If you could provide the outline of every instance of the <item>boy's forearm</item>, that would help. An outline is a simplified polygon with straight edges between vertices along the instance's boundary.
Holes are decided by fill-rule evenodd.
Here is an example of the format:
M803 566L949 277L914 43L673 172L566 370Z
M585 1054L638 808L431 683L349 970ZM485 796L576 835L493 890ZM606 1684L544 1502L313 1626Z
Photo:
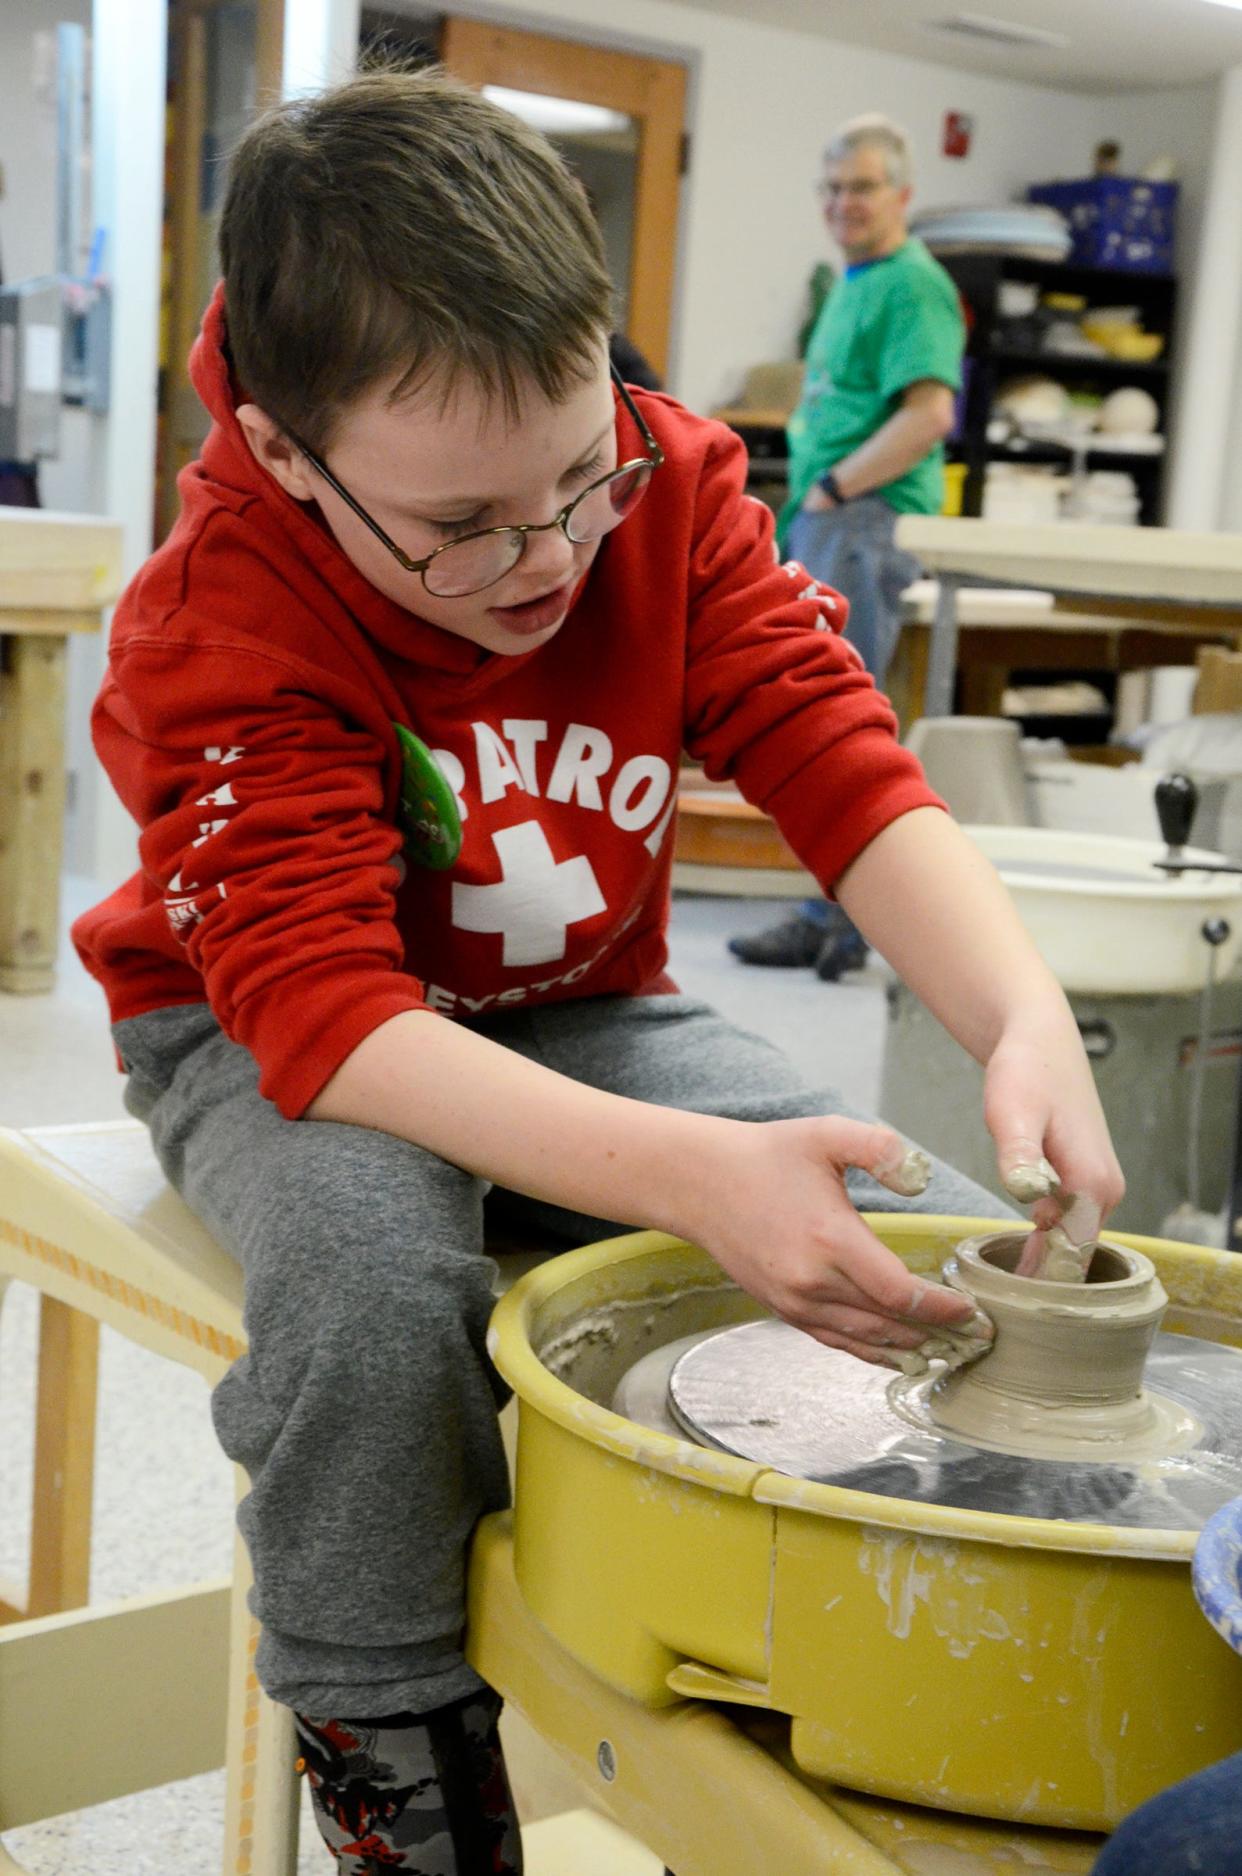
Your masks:
M1064 994L1039 955L993 866L949 817L935 808L920 808L898 818L868 845L836 885L844 909L951 1034L980 1062L986 1062L1002 1034L1022 1025L1073 1024Z
M306 1119L348 1122L397 1135L509 1190L622 1223L693 1235L695 1166L705 1131L734 1124L613 1095L580 1084L429 1012L410 1011L390 1019L371 1032L340 1066L306 1112Z

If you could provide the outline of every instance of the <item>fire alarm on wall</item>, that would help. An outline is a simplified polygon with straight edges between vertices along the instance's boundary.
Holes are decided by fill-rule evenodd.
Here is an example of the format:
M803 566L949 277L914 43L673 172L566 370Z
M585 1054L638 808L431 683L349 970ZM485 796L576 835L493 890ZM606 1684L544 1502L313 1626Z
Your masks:
M969 153L974 119L966 113L950 111L945 113L943 131L943 155L952 158L965 158Z

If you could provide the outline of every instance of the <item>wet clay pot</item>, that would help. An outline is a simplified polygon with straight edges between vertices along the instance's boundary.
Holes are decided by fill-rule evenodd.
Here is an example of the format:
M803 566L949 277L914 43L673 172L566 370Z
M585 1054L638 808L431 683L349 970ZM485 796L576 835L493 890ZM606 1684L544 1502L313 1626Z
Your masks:
M1168 1300L1151 1261L1140 1252L1102 1239L1081 1285L1013 1275L1027 1232L1012 1232L965 1240L943 1270L945 1280L971 1297L996 1324L993 1350L972 1365L944 1377L931 1391L927 1405L935 1423L975 1445L1036 1457L1116 1459L1168 1454L1193 1445L1201 1429L1188 1411L1143 1388L1144 1365Z

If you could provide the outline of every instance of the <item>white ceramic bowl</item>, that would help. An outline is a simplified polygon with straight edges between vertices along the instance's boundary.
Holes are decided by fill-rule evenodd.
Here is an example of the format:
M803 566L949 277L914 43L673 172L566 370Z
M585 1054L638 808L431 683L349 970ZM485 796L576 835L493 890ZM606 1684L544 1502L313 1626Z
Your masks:
M1166 854L1161 842L1033 827L972 825L964 830L996 866L1038 948L1064 988L1072 992L1102 994L1191 994L1203 987L1210 948L1201 933L1205 920L1220 917L1229 922L1229 936L1215 949L1218 981L1235 968L1242 950L1242 874L1163 874L1152 864ZM1209 862L1221 857L1200 849L1187 849L1187 857Z

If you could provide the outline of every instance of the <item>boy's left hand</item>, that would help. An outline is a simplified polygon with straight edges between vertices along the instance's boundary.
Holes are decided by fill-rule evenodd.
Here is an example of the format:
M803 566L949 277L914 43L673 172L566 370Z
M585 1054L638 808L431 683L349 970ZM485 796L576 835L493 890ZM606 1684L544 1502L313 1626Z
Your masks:
M1007 1191L1022 1203L1034 1203L1033 1221L1041 1232L1063 1222L1076 1243L1092 1238L1124 1195L1125 1181L1115 1154L1081 1038L1067 1008L1065 1018L1011 1025L1003 1034L986 1065L984 1116L996 1146L1000 1175Z

